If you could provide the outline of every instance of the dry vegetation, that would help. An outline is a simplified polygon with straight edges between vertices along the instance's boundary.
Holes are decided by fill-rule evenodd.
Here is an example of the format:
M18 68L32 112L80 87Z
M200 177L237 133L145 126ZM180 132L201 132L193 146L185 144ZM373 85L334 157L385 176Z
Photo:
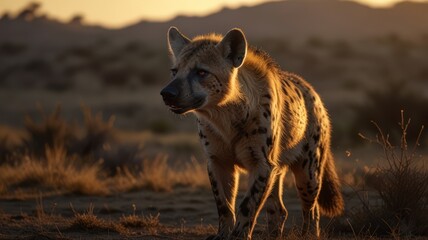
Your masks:
M424 126L420 130L413 144L409 144L407 138L407 133L409 128L410 120L405 121L403 111L401 111L401 120L400 125L401 135L398 141L393 141L374 121L373 123L378 132L375 138L368 138L361 134L364 139L377 143L382 149L384 156L384 160L375 168L371 172L367 172L366 183L368 187L373 189L380 199L380 202L370 202L367 191L363 191L365 197L360 196L362 208L357 208L350 212L350 224L353 231L363 235L372 236L390 236L397 238L415 236L424 236L428 235L428 169L424 158L417 154L417 149L420 144L420 139Z
M169 191L176 186L201 187L209 187L204 165L195 159L180 165L169 163L166 156L159 155L156 159L147 159L141 158L140 149L136 146L132 147L119 145L115 141L112 117L105 123L100 114L93 116L88 108L84 108L84 126L71 125L61 118L59 108L54 112L48 115L43 114L42 123L36 123L33 119L27 118L26 125L27 138L19 146L2 145L4 155L0 163L0 193L3 198L25 198L37 196L38 192L42 191L46 194L68 194L103 195L145 189L151 189L157 191Z
M15 236L11 233L26 225L23 236L62 239L74 238L93 239L94 235L107 235L114 238L138 237L144 239L162 238L171 235L175 239L199 239L214 232L216 228L210 225L190 226L161 224L159 215L145 215L136 212L135 204L133 214L123 214L120 218L100 217L94 213L94 207L91 203L87 211L78 212L71 206L74 215L70 218L54 214L53 209L49 215L44 211L41 196L72 194L77 195L109 195L143 189L155 191L172 191L176 187L209 188L204 165L195 159L179 165L169 162L166 156L159 156L153 159L141 158L140 149L119 144L116 140L113 117L105 121L100 114L93 115L89 109L83 107L84 125L68 124L61 116L59 108L51 114L42 114L42 122L27 117L25 139L17 144L10 144L5 140L1 147L5 151L0 165L0 196L4 199L18 199L39 198L34 216L24 214L12 216L5 213L0 214L8 232L3 233L0 237ZM347 210L345 217L324 226L323 238L345 239L352 235L354 239L383 237L387 236L397 238L423 236L428 235L428 170L416 153L421 133L416 140L414 147L410 147L407 141L409 122L405 122L402 115L401 126L402 135L398 145L392 144L390 138L375 124L379 134L374 139L366 138L379 144L382 148L385 160L369 171L359 171L367 177L354 178L352 187L356 195L360 197L360 207L354 207ZM298 229L295 225L286 232L288 239L301 239ZM262 227L257 232L255 239L267 239ZM374 201L367 195L374 195L379 201ZM111 150L115 148L125 148L125 150ZM343 174L342 179L347 176L354 173ZM133 165L125 163L138 163Z

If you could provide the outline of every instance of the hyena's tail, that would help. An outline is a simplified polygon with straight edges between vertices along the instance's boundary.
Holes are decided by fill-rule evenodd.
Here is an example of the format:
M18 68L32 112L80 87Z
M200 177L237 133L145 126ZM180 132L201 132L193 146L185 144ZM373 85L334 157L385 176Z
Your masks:
M333 217L338 216L342 214L344 210L344 203L340 187L340 182L335 168L334 161L332 154L329 150L328 152L325 161L324 171L323 176L321 188L318 198L318 205L320 209L321 214L329 217Z

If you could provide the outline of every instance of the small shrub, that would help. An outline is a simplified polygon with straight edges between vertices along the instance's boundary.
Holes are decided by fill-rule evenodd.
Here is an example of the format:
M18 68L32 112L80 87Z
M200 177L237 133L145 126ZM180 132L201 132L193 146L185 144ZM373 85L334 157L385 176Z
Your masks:
M377 167L369 176L372 180L370 182L371 187L376 191L382 201L381 206L370 206L367 202L363 202L365 207L363 211L357 211L353 217L355 225L364 228L374 234L400 236L425 235L428 234L428 192L428 171L427 166L418 162L417 156L415 152L419 144L419 140L423 129L423 125L412 149L407 143L407 132L410 121L405 122L402 110L400 123L401 137L398 145L392 143L390 137L383 132L379 126L375 123L378 134L374 140L361 135L364 138L377 143L380 145L384 154L385 164Z
M61 107L57 106L55 110L50 114L46 114L40 106L39 111L42 119L39 123L29 116L25 117L25 127L29 137L25 141L24 148L36 156L43 157L47 146L52 149L58 146L65 147L68 153L81 155L82 157L93 156L99 158L103 150L110 142L114 140L114 126L115 116L109 117L107 121L104 121L101 113L93 114L89 107L82 106L82 110L84 122L84 127L70 124L61 116Z
M76 144L81 146L78 150L78 153L85 156L91 154L97 153L101 151L106 144L113 140L114 136L114 126L115 118L114 116L110 116L107 121L104 121L101 113L97 113L96 115L93 115L90 108L82 106L82 110L84 118L84 124L85 134L83 138Z
M26 149L37 156L42 156L45 152L46 147L54 148L54 146L70 146L72 140L74 136L75 128L68 124L61 116L61 107L58 105L54 111L50 114L46 114L43 109L39 106L39 112L41 116L41 122L37 123L34 119L28 116L25 117L25 128L28 133L29 137L24 141Z

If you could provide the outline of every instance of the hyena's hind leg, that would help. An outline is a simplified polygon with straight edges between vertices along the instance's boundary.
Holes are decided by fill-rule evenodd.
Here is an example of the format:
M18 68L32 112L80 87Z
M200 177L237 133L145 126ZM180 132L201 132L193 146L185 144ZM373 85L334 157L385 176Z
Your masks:
M266 208L268 224L268 229L269 237L274 238L281 237L282 235L285 222L288 216L288 213L283 203L283 182L285 175L286 171L284 170L278 177L268 198L266 204Z
M320 231L319 226L320 214L320 210L317 202L317 198L321 187L320 160L318 153L318 151L312 151L310 150L302 154L303 155L301 159L291 166L294 176L297 189L302 203L303 221L302 234L305 234L309 232L319 237Z
M226 166L222 164L221 166L217 163L215 159L211 159L208 163L208 173L213 193L217 207L219 220L218 232L217 235L211 236L206 239L226 239L233 228L235 223L235 201L239 179L238 180L239 176L237 171L233 165Z

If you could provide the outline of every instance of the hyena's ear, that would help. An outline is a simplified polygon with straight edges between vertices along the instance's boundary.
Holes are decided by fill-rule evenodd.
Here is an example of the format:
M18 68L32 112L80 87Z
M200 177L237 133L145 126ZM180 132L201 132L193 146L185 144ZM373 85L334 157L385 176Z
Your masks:
M170 53L174 59L181 51L190 41L187 37L180 33L178 29L175 27L170 27L168 31L167 37L168 39L168 46Z
M226 35L216 47L220 50L224 57L231 61L234 67L238 68L242 65L245 59L247 50L247 42L243 32L240 29L236 28L229 31Z

